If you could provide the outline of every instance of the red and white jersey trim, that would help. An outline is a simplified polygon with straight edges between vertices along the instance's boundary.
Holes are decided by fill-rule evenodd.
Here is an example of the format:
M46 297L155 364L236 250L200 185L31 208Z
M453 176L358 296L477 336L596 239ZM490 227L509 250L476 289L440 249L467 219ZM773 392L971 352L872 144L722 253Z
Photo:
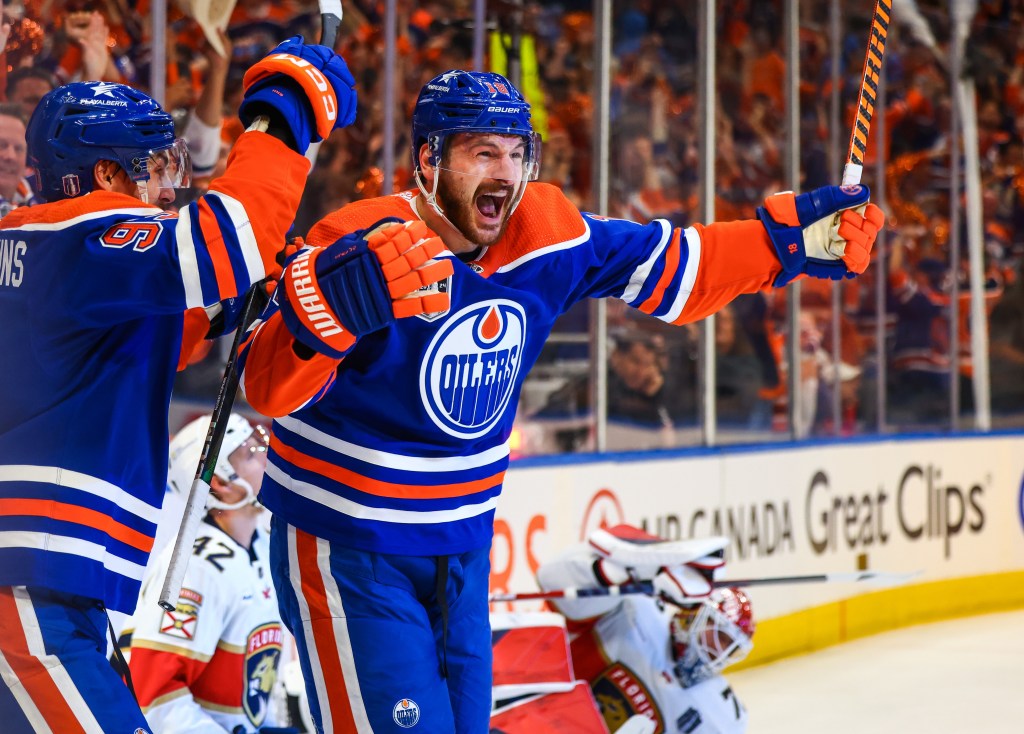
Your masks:
M680 317L694 288L697 279L701 254L701 238L696 229L691 227L683 231L688 247L688 253L677 295L672 307L667 313L659 318L667 323L673 323Z
M58 231L70 228L89 220L111 217L148 217L163 214L161 210L154 206L117 209L103 209L86 213L70 219L57 222L45 222L27 223L16 228L23 231Z

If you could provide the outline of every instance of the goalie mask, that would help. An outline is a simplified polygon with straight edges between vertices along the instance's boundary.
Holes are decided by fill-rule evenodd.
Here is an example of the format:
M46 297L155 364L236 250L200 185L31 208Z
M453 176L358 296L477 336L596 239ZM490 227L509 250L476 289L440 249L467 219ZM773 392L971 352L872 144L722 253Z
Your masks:
M746 593L737 588L720 588L715 590L702 602L681 609L671 620L671 633L677 676L685 688L719 673L726 667L743 659L752 649L752 637L755 627L750 600Z
M429 81L420 92L412 117L412 161L416 183L428 204L441 216L449 221L437 199L438 175L435 175L429 191L420 166L420 151L423 144L429 146L429 166L441 170L447 142L452 135L463 133L514 135L524 137L525 147L521 161L521 174L515 185L507 216L511 216L523 196L527 182L538 178L540 167L540 137L533 131L530 119L530 106L516 88L503 76L493 73L450 70Z
M250 453L261 454L265 456L269 442L266 431L260 426L253 427L244 417L233 412L228 419L227 427L213 475L227 483L236 484L247 491L243 499L229 504L222 501L211 492L207 501L207 509L234 510L256 503L256 490L249 481L240 476L230 459L238 449L248 448ZM182 427L170 442L167 481L172 490L183 496L187 496L194 480L211 422L211 416L203 416ZM237 462L249 457L236 457Z
M191 162L185 140L175 137L173 119L157 102L142 92L122 84L90 81L72 83L56 88L44 96L35 109L27 127L28 163L36 172L39 181L38 194L48 202L72 198L91 192L94 184L93 170L96 162L115 161L139 187L139 198L148 203L145 182L152 178L162 188L187 188L191 182Z

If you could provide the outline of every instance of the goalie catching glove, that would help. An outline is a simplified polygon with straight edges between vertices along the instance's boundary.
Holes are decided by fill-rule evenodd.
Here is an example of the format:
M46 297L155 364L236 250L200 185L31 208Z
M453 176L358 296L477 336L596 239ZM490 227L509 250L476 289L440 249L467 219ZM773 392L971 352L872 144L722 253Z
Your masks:
M757 209L757 215L767 231L783 269L772 284L776 287L784 286L802 274L835 280L853 277L866 269L877 233L884 226L884 215L880 208L868 202L870 195L868 186L825 186L800 195L789 192L778 193L766 198L763 206Z
M298 152L304 154L311 143L323 141L333 129L349 126L355 119L357 100L355 81L343 58L324 46L304 43L302 36L294 36L280 44L247 71L243 79L243 99L239 109L239 117L247 129L261 115L272 116L274 124L283 124L290 132Z
M712 592L711 580L714 570L724 565L723 553L728 541L725 537L715 536L707 538L675 541L667 541L630 526L620 525L607 529L600 529L589 534L588 544L598 556L593 565L594 574L600 584L606 586L636 583L645 579L651 579L655 596L675 605L691 604Z
M443 243L422 221L406 222L393 218L380 221L370 228L344 236L326 248L304 248L287 263L276 295L286 327L298 342L317 352L340 359L350 350L360 336L382 329L397 319L449 309L450 302L448 293L418 291L453 275L452 263L447 259L436 261L432 259L446 250Z

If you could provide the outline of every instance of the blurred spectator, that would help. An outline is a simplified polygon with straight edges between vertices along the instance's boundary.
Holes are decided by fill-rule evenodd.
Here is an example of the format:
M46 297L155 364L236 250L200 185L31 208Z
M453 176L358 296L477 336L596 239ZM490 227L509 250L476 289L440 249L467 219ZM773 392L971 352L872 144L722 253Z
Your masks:
M670 428L691 413L692 405L688 405L672 374L666 372L665 340L658 334L649 334L634 330L617 332L613 337L614 345L608 361L608 420L631 423L647 427ZM584 375L570 380L551 395L536 417L568 417L588 414L590 409L589 376Z
M25 119L20 105L3 102L0 106L0 217L6 216L13 208L38 203L25 177L26 171L26 145L25 138L26 130Z
M194 176L205 177L211 174L219 161L221 152L221 131L225 114L224 110L226 83L232 51L232 45L226 33L220 32L220 40L226 54L222 55L209 43L204 41L203 47L206 64L206 76L200 96L188 119L183 135L188 142L193 164Z
M898 248L894 254L890 278L893 302L892 309L897 318L895 335L891 350L892 376L889 390L894 416L898 422L919 422L941 419L948 409L950 365L948 313L948 265L933 257L923 258L906 269L900 268Z
M1018 272L1014 282L1006 288L991 314L990 325L990 362L992 407L995 413L1002 414L1024 411L1024 280L1023 273Z
M718 312L715 317L716 385L716 409L720 426L749 427L762 385L760 365L752 345L740 325L734 307L730 305Z
M86 80L104 80L124 83L130 81L129 75L122 74L110 50L117 44L107 20L100 10L102 4L96 0L67 0L64 6L65 12L63 30L67 39L71 41L59 63L56 73L62 83Z
M6 86L6 97L8 102L19 104L26 119L30 118L32 114L42 97L56 87L56 80L52 74L44 69L33 66L19 68L8 74Z

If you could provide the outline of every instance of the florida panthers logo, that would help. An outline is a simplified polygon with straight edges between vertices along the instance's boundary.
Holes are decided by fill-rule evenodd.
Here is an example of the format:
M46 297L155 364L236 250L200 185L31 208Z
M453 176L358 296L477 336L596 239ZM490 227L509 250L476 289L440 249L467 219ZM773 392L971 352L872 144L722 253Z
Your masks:
M245 688L242 702L244 710L252 725L258 728L266 719L270 696L276 681L278 665L282 647L282 630L279 624L266 624L258 627L251 632L247 638L244 669L245 681Z
M450 317L429 345L420 373L421 396L428 414L435 424L448 434L463 438L474 438L484 435L500 420L516 390L526 332L526 318L522 307L512 301L492 300L467 307Z

